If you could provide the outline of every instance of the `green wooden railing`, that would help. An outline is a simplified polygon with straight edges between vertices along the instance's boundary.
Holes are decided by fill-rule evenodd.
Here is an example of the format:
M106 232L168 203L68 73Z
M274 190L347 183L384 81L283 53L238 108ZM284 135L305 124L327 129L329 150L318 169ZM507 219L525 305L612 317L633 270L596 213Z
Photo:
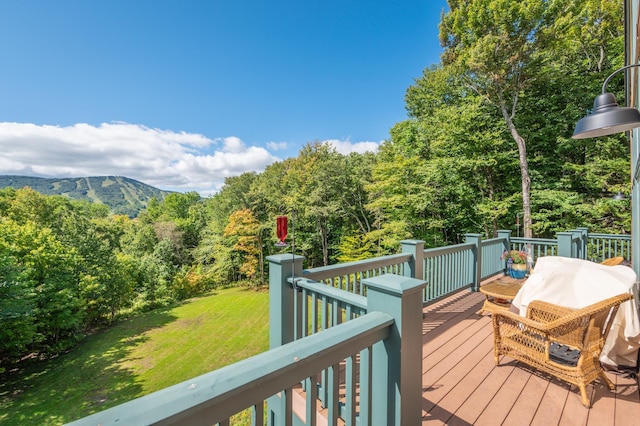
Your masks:
M425 249L423 240L403 240L401 254L319 268L303 270L304 257L292 255L269 256L270 351L76 421L72 425L171 424L213 424L228 425L230 416L247 408L253 409L253 425L315 425L320 404L327 412L327 424L336 425L339 419L347 425L392 425L419 424L421 416L421 381L422 309L424 305L464 289L476 291L482 280L505 272L505 262L499 258L506 248L526 250L534 262L541 256L556 255L601 261L609 257L622 256L629 261L631 254L630 235L589 234L584 228L558 233L557 239L512 238L510 231L500 231L497 238L483 240L479 234L467 234L465 243L451 246ZM302 410L294 408L295 398L304 400Z
M384 274L409 275L409 269L406 269L409 261L411 260L411 253L400 253L402 254L389 255L360 261L344 263L315 268L303 271L301 276L307 279L316 281L335 288L361 295L365 295L365 288L361 284L362 279L370 278Z
M249 407L253 408L253 425L264 425L264 401L271 397L270 406L276 405L284 407L278 412L278 416L267 417L269 424L292 424L292 407L295 396L294 387L305 381L309 389L313 389L317 374L321 368L328 368L335 372L342 359L357 351L366 350L389 338L394 320L390 315L380 312L373 312L359 318L308 338L287 344L250 358L128 402L74 422L70 425L140 425L163 424L188 425L228 425L230 416ZM308 404L306 424L313 424L310 417L316 413L314 404ZM377 364L371 360L366 368L374 369ZM289 421L284 420L285 413L289 413ZM336 408L337 400L329 406ZM333 380L337 383L336 375L332 373Z
M596 262L601 262L608 258L620 256L629 261L631 260L631 235L621 235L594 233L588 233L587 228L577 228L579 229L557 233L557 239L550 239L510 237L510 231L499 231L499 237L507 241L505 248L523 250L531 255L534 263L537 258L543 256L560 256L584 259Z
M631 260L631 235L592 234L588 234L587 251L587 259L600 262L607 258L622 256L627 260Z
M367 298L363 296L310 280L306 278L295 280L295 284L301 295L294 295L294 334L296 340L318 333L367 314ZM356 355L352 355L344 360L345 387L348 391L345 395L344 403L339 405L340 417L354 420L360 415L356 411L356 402L355 393L357 386L356 377L371 377L368 369L370 356L369 351L365 350ZM322 406L331 406L332 396L332 376L330 370L324 370L318 375L317 396ZM369 413L370 393L370 387L366 386L360 386L361 404L359 408L364 413ZM306 392L309 388L305 382L303 388Z
M315 381L306 381L302 386L305 396L306 413L315 413L316 399L327 412L327 423L334 426L340 418L346 425L380 424L387 425L419 424L421 416L421 377L414 372L421 370L421 352L415 345L421 347L422 303L420 296L425 284L422 280L390 273L410 270L411 261L407 255L385 257L369 261L349 263L339 267L320 268L302 272L302 256L281 255L270 257L270 344L272 348L294 341L302 341L366 317L373 312L382 311L393 316L394 322L388 338L369 348L360 349L349 354L338 363L323 367L318 373ZM290 417L294 423L309 424L310 418L303 422L283 404L279 396L268 399L268 418L273 419L272 425L285 424ZM391 394L398 395L397 402L389 407L388 401Z

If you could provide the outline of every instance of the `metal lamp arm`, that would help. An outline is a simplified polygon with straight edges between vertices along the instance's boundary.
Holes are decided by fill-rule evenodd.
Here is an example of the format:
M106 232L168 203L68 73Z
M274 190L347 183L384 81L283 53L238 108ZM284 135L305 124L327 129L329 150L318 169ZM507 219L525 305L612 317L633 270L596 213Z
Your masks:
M616 70L606 78L603 84L602 89L602 94L606 94L606 87L608 83L612 77L620 72L633 67L640 67L640 64L630 64Z

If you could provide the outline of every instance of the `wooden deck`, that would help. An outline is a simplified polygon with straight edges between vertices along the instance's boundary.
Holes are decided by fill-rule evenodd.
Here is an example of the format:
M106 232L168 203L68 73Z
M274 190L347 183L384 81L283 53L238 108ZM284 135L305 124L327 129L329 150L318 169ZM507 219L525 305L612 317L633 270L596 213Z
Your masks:
M607 373L616 386L614 393L599 381L588 387L593 408L587 409L582 405L580 394L577 388L506 357L496 367L493 358L493 336L490 314L478 314L484 300L484 294L465 291L424 309L423 338L423 425L592 425L596 426L640 424L640 396L637 379L634 374L614 372Z

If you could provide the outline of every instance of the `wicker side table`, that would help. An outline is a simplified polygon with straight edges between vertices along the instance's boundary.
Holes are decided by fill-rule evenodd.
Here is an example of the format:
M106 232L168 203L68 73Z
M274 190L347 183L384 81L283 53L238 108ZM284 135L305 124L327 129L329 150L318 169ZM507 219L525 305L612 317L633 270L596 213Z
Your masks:
M503 277L480 287L479 291L487 297L480 312L487 312L491 313L497 310L508 310L513 300L520 289L525 279L515 279L508 277Z

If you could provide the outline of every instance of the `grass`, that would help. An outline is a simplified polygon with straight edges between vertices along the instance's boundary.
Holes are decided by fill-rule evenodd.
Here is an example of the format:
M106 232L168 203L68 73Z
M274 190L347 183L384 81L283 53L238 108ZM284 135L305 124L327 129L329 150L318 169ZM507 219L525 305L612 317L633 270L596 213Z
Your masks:
M31 363L22 370L5 373L0 381L0 425L57 425L66 423L249 357L268 350L268 293L236 288L221 290L215 295L196 299L176 307L157 310L121 323L103 332L91 335L69 353L48 361Z

